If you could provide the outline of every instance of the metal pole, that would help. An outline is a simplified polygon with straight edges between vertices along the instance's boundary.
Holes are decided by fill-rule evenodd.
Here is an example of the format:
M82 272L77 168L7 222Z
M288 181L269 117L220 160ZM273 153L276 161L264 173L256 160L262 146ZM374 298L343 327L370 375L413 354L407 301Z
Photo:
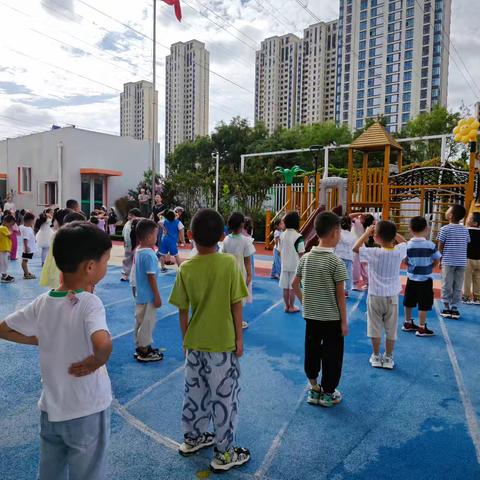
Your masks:
M215 210L218 211L219 199L219 158L220 160L219 152L216 152L216 175L215 202Z
M152 190L151 197L152 209L155 203L156 171L156 146L157 140L156 136L157 130L157 107L158 109L156 98L156 0L153 0L153 45L152 60L153 92L152 103L153 107L152 112L152 126L151 159L152 181Z

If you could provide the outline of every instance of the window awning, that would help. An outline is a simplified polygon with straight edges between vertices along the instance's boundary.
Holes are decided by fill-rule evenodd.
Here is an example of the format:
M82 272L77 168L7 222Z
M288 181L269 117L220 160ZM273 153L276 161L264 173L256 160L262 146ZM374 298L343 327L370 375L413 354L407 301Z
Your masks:
M7 178L7 174L5 173L0 173L0 179L5 179Z
M122 176L124 172L113 170L104 169L92 168L81 168L80 171L81 174L89 175L110 176Z

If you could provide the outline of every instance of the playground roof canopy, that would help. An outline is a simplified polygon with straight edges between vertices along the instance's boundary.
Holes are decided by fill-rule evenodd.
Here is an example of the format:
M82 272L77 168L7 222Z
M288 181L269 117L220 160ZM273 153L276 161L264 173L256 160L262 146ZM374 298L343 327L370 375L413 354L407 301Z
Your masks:
M356 150L365 152L372 151L383 151L388 144L393 150L402 151L402 147L380 123L376 122L357 138L352 143L349 148Z

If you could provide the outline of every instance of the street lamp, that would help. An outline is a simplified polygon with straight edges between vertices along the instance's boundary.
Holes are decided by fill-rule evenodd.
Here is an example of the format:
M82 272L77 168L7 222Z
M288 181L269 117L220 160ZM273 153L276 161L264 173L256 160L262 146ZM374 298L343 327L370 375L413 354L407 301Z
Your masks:
M213 151L211 155L213 160L214 157L215 158L216 164L215 187L215 209L218 213L219 193L219 161L220 157L218 151L214 152Z
M315 171L315 179L314 183L315 187L315 197L317 197L317 191L318 187L317 182L317 176L319 157L319 153L322 149L323 147L319 145L311 145L309 148L310 152L313 154L313 158Z

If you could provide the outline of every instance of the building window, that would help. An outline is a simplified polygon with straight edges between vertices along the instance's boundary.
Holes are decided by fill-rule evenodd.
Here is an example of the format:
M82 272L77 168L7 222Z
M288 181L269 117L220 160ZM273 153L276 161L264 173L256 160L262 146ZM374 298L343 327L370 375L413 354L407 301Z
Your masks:
M18 167L18 189L19 193L29 193L32 191L31 178L31 167Z
M57 193L58 189L57 182L38 182L37 201L37 206L46 206L53 205L58 203L57 198Z

